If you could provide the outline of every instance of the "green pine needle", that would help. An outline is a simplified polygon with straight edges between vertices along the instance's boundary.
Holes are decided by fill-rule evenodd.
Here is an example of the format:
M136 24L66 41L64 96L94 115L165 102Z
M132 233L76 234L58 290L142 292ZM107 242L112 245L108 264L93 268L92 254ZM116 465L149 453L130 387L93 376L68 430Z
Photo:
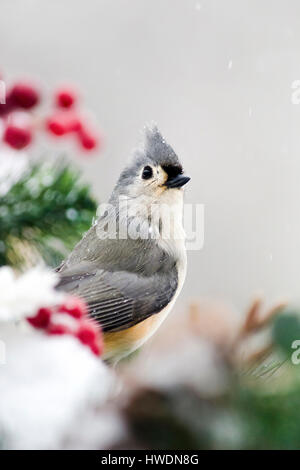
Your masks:
M28 254L32 249L32 255L40 255L46 263L53 266L57 265L90 226L96 211L97 204L90 194L89 186L81 183L79 179L79 173L65 162L50 164L38 163L31 166L0 200L0 265L13 265L18 267L28 260Z

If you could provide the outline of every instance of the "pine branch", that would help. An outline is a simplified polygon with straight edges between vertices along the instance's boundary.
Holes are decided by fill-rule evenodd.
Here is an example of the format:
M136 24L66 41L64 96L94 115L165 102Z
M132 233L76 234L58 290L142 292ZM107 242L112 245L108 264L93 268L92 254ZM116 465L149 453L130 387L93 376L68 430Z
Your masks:
M6 264L19 266L25 262L32 256L41 256L49 265L56 266L90 226L96 210L96 201L90 196L89 186L82 184L79 180L79 173L64 162L51 164L38 163L30 167L0 200L0 265Z

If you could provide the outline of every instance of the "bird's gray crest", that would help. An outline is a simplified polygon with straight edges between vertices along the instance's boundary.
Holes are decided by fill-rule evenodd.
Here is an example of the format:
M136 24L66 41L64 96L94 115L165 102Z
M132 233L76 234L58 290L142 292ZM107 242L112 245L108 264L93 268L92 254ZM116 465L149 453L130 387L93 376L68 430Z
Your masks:
M159 130L156 124L145 125L143 132L143 140L142 145L133 152L133 156L130 162L122 172L116 185L113 192L113 198L122 189L131 183L139 173L142 166L151 164L165 166L177 166L181 167L178 157L171 146L166 141Z
M178 157L171 146L167 143L158 128L156 124L152 124L144 127L144 151L145 157L154 162L155 164L165 166L173 165L176 166L180 166L180 163Z

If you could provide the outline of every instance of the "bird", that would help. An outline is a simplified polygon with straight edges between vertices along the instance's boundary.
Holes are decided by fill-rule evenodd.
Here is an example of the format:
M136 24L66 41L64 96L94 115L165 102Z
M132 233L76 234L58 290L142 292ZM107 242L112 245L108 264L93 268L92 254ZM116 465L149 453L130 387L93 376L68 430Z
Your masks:
M144 344L155 332L170 312L184 284L187 261L183 223L183 201L184 185L191 179L184 172L178 157L172 147L168 144L155 124L145 126L141 146L134 150L130 160L121 173L105 208L71 253L56 270L59 276L58 289L80 297L87 303L90 317L100 325L103 333L104 345L103 359L108 363L114 365Z

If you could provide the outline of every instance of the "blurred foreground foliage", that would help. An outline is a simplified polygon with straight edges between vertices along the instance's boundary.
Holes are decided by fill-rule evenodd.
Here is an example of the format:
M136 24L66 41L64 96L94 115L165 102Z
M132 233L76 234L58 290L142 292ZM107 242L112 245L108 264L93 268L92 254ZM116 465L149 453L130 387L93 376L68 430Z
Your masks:
M289 309L278 312L269 323L272 352L252 363L251 367L244 367L232 360L231 352L222 352L223 369L226 373L228 382L225 388L218 393L212 395L204 393L200 386L195 386L194 378L190 377L190 383L178 381L175 385L164 387L142 387L134 393L124 412L134 438L133 447L153 449L300 449L300 363L300 329L300 311ZM194 373L197 374L197 359L196 356ZM292 344L299 339L297 348ZM292 362L292 354L296 354Z
M185 387L160 391L154 390L143 390L132 401L126 412L132 431L140 446L150 449L300 449L300 384L282 392L273 393L246 386L241 383L236 382L231 384L231 392L215 399L199 396L195 390Z
M90 226L96 211L96 203L90 194L89 186L80 182L79 172L65 162L55 163L36 163L31 165L0 199L0 265L10 265L18 268L34 264L42 257L46 264L54 267L59 263Z

